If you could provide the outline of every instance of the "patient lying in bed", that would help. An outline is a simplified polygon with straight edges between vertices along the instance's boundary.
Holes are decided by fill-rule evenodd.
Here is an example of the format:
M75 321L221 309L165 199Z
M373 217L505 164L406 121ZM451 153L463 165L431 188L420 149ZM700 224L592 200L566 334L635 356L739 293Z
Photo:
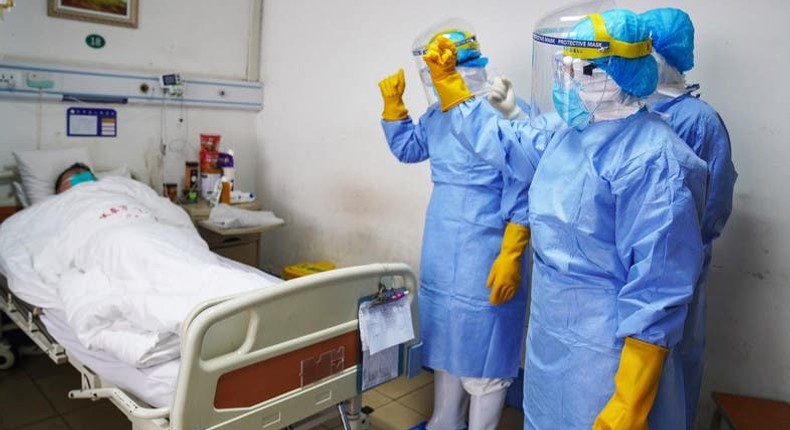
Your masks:
M85 182L90 182L97 181L96 177L87 165L78 162L72 165L59 174L55 182L55 194L59 194L66 191L72 187Z
M23 252L29 254L33 268L45 286L52 289L56 300L65 312L69 324L83 344L91 349L104 351L135 367L146 367L178 357L180 324L194 306L207 299L235 294L270 285L271 281L254 268L246 270L230 266L209 250L184 211L143 184L126 178L110 177L97 181L89 179L90 169L72 165L55 184L58 194L28 208L6 221L0 228L0 257L7 272L14 269L7 264L8 256Z

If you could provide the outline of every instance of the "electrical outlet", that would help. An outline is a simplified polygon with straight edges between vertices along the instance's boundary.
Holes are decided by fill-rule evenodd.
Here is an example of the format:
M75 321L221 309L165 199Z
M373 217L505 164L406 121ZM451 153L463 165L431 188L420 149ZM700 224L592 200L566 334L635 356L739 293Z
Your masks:
M18 73L10 71L0 71L0 88L11 89L15 88L19 83L21 79Z

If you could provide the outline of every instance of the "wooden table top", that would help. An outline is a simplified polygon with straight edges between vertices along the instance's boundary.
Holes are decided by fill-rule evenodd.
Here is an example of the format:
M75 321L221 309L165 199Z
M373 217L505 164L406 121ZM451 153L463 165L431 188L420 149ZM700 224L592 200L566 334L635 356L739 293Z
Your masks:
M738 395L714 392L712 396L719 410L730 425L737 430L790 430L790 404L786 402Z

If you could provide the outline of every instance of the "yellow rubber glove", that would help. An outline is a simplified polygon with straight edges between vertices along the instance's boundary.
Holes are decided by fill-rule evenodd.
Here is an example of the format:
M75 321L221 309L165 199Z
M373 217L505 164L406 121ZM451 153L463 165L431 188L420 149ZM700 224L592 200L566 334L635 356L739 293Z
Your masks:
M665 358L668 352L666 348L633 338L627 336L622 352L618 370L615 376L615 392L598 416L593 426L593 430L648 430L647 418L656 396Z
M524 251L530 239L530 228L512 223L508 223L503 236L500 253L492 265L486 285L491 291L489 299L491 304L496 305L509 301L513 298L520 285L521 279L521 262Z
M455 67L456 65L457 51L454 43L444 36L441 36L431 43L423 57L429 68L432 80L441 104L441 110L444 112L473 96Z
M386 77L378 83L384 103L384 108L382 114L382 118L386 121L395 121L402 120L408 117L408 111L403 102L402 98L405 88L405 79L402 67L396 74Z

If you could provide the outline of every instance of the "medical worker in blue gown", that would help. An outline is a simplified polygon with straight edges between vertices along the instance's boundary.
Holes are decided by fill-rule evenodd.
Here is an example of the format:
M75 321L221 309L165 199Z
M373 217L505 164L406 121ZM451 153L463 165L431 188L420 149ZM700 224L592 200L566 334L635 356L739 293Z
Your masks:
M459 430L466 427L466 405L469 404L469 430L495 430L499 419L507 390L519 368L521 344L526 312L526 276L522 276L524 250L528 243L526 184L516 181L479 159L456 140L450 130L449 116L445 112L461 101L442 98L442 103L432 104L415 125L401 100L405 84L403 69L379 83L384 103L382 126L391 151L403 163L414 163L430 160L433 189L426 217L422 248L419 303L424 365L434 370L435 394L434 412L426 427L431 430ZM413 50L429 97L441 96L450 87L460 85L480 93L485 91L487 58L482 57L476 37L466 22L448 21L433 27L417 39ZM443 70L428 67L434 63L423 61L427 45L438 38L458 47L457 74L455 57L451 66L452 76L442 77ZM483 109L486 115L497 115L487 104Z
M687 421L685 429L693 430L702 379L705 338L705 284L711 261L712 241L720 236L732 210L733 192L737 176L731 157L729 134L722 120L716 111L703 101L691 94L691 88L687 87L684 73L694 66L694 26L688 15L680 9L662 8L649 11L641 15L651 30L655 54L659 65L659 83L657 91L650 98L653 110L661 114L673 129L707 165L708 175L707 195L702 223L702 236L704 251L704 263L687 316L682 340L678 347L683 373L676 378L685 385L685 395L678 407L685 407ZM658 390L661 397L664 386Z
M657 86L657 66L652 51L649 29L637 14L623 9L600 11L590 2L552 13L537 24L533 40L533 96L529 121L507 121L485 113L484 103L476 98L468 99L451 110L454 134L480 157L530 183L529 220L533 235L534 261L524 386L525 428L542 430L635 429L679 430L685 426L685 410L655 398L664 376L675 374L686 315L704 259L699 220L704 206L706 166L659 116L644 109L644 100ZM503 112L510 112L513 106L499 106ZM682 387L675 387L675 395L682 396ZM492 139L499 139L500 145L487 144ZM557 117L566 126L557 128Z

